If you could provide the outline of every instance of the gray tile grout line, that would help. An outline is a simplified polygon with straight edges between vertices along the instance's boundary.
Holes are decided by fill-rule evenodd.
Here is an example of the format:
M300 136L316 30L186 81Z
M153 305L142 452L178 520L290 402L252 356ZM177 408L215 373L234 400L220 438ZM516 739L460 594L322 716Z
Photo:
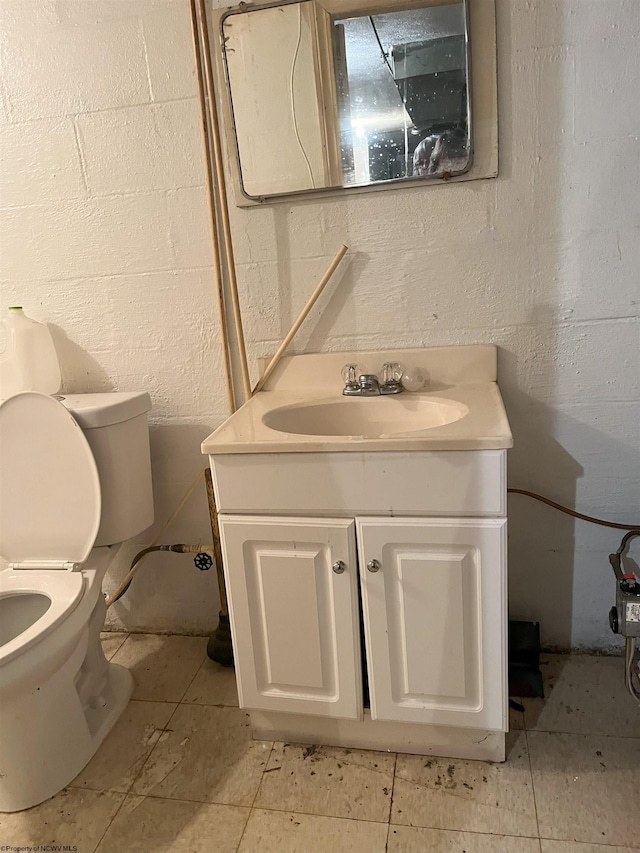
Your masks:
M264 776L264 772L267 767L274 748L275 741L271 741L271 746L261 775L260 780L251 803L245 824L236 848L236 851L238 851L244 837L249 820L253 811Z
M583 732L547 729L526 729L518 730L514 729L513 731L525 731L534 734L560 735L574 737L596 737L631 741L640 740L640 735L607 734L602 732L589 731Z
M238 850L242 842L249 820L254 809L260 786L259 784L251 806L242 806L238 804L170 797L151 794L132 794L130 787L126 793L96 788L84 787L76 788L70 785L65 787L75 790L89 790L95 793L106 793L119 794L123 796L122 800L94 849L95 852L121 810L129 795L139 796L143 799L149 798L163 800L170 802L184 802L204 806L213 805L228 806L232 808L247 808L248 812L247 817L236 851ZM436 826L408 825L390 823L392 802L390 808L390 817L388 821L376 821L369 818L358 818L350 816L322 814L313 812L307 812L296 809L278 808L271 806L259 807L265 811L271 811L284 814L297 814L310 817L325 817L330 819L347 820L358 822L387 824L387 840L385 846L385 851L388 846L389 835L392 826L397 826L448 832L458 832L462 830L445 829ZM498 835L505 838L524 839L522 838L537 840L541 851L541 841L566 841L561 838L522 835L486 832L475 830L463 830L472 835L481 835L491 837ZM599 846L616 848L620 845L598 842ZM156 746L155 744L142 766L141 773ZM132 787L140 774L138 774L132 783ZM272 745L267 762L273 749ZM537 821L537 806L536 808L536 823ZM395 769L394 771L394 785L395 783ZM534 806L535 804L535 791L534 793Z
M403 829L424 829L438 832L464 834L484 836L491 838L498 837L518 840L523 839L540 841L541 839L537 836L519 835L515 835L508 833L500 833L486 832L479 830L465 830L446 828L435 826L425 826L413 824L391 824L391 826ZM544 839L555 841L564 841L564 839Z
M166 731L176 713L183 703L183 699L206 660L206 649L205 654L200 664L182 694L182 698L175 703L175 707L169 716L161 731ZM156 742L141 765L139 772L134 777L127 791L127 797L132 791L133 787L140 776L155 750L160 743L160 737ZM174 704L167 701L164 704ZM136 700L139 701L146 701L144 700Z
M565 839L546 836L515 835L511 833L497 833L478 830L462 830L417 824L394 824L388 821L377 821L370 818L358 818L350 816L306 812L299 809L278 808L271 806L260 806L258 810L288 814L296 814L308 817L325 817L329 819L348 820L358 823L371 823L403 828L424 829L448 833L464 833L491 837L498 836L506 838L554 841L572 843ZM232 808L245 808L250 812L255 809L256 792L252 806L245 806L235 803L227 803L165 796L161 797L153 794L132 794L144 798L157 799L169 802L180 802L206 806L215 805ZM74 788L74 790L88 790L94 793L109 793L122 795L126 798L131 792L124 794L120 791L113 791L105 789L87 787L81 788ZM595 844L599 846L616 848L620 845L604 842L578 842L584 844Z
M270 806L261 806L258 810L286 814L295 814L307 817L316 817L340 820L347 820L359 823L370 823L405 828L423 829L449 833L457 833L462 832L472 835L479 835L491 838L497 836L506 838L557 841L567 841L563 839L524 835L515 835L508 833L496 833L477 830L458 830L434 826L426 826L415 824L396 824L364 818L349 817L342 815L336 815L307 812L296 809L277 808ZM250 813L257 807L253 806L243 806L236 803L226 803L214 801L194 800L181 797L162 797L152 794L139 795L133 794L144 799L148 798L162 800L169 802L181 802L204 806L214 805L232 808L246 808ZM95 793L106 793L123 794L118 792L99 789L85 788ZM615 847L620 845L613 845L598 843L602 847ZM125 794L125 799L130 794ZM77 788L73 790L83 790Z
M251 816L253 810L253 806L250 806L248 809L246 821L245 821L238 843L235 848L236 853L239 849L245 834L247 826Z
M207 657L206 646L203 658L190 681L187 686L183 692L181 697L178 701L178 705L182 704L187 693L199 673L207 660L208 655ZM187 704L194 704L192 703L184 703Z
M111 655L111 656L107 658L108 662L111 662L113 658L119 651L123 646L126 641L130 635L131 634L126 634L117 648Z
M538 816L537 799L536 800L535 785L533 775L531 759L531 753L528 736L529 732L525 727L523 734L524 733L527 752L527 756L530 775L534 805L536 825L540 848L541 848L540 837L540 825Z
M638 853L640 848L629 847L626 845L610 844L608 842L578 841L569 840L565 838L560 839L545 836L538 839L540 842L545 841L556 843L561 843L565 845L576 844L587 847L590 846L595 847L610 848L617 851L621 849L627 851L630 853Z
M115 811L112 817L109 821L104 831L100 837L92 852L93 853L96 851L102 842L110 828L113 822L119 813L123 805L127 798L128 794L124 794L122 800ZM122 793L120 792L103 792L101 793Z
M97 843L93 849L93 853L97 850L110 828L113 822L119 813L128 796L128 791L123 794L121 801L97 842ZM127 632L123 640L114 652L108 659L109 663L111 661L124 645L131 634ZM73 785L66 786L75 790L96 790L87 787L73 788ZM109 792L106 793L114 793L121 794L124 792ZM108 632L111 633L117 633L115 632ZM125 633L123 632L116 632L119 633Z
M396 775L398 753L395 753L391 798L389 808L389 816L387 821L373 821L361 818L347 817L336 815L321 815L288 809L283 809L265 807L265 811L273 811L281 813L293 813L315 817L325 817L387 824L387 838L385 846L386 851L392 824L391 822ZM564 734L584 736L616 737L620 735L604 735L600 734L592 735L583 733L536 730L529 730L526 726L526 719L523 714L523 729L513 731L519 731L525 735L525 740L534 801L534 805L538 835L536 837L541 851L541 840L539 823L528 736L529 731L547 734ZM112 791L106 791L110 793L123 794L123 798L94 849L94 853L101 843L112 824L120 812L135 783L140 776L160 741L158 740L154 745L142 764L140 770L136 775L125 793ZM206 654L183 693L165 724L164 728L168 727L173 717L181 705L191 706L199 703L192 703L184 702L184 698L196 677L206 662ZM248 808L247 820L236 848L236 852L242 843L250 817L255 805L264 776L264 769L262 775L251 804ZM216 804L205 801L166 797L161 797L151 794L138 795L139 796L172 801L196 803L202 805ZM272 741L270 750L265 763L266 768L276 743ZM117 654L131 634L129 632L113 656ZM90 790L103 792L105 790L79 787L73 790ZM163 701L167 704L173 704L166 700L135 700L138 701L159 702ZM203 707L220 707L220 704L208 705L204 703ZM495 833L488 833L476 832L475 834L491 836ZM419 827L426 829L439 829L436 827ZM224 805L235 806L230 803L218 803ZM561 839L545 838L544 840L563 840ZM534 838L534 836L516 836L521 837ZM631 736L631 740L639 738ZM238 707L221 705L223 707ZM612 846L605 844L601 846Z
M135 775L123 796L123 799L108 824L98 843L94 849L93 853L95 853L116 818L119 814L128 797L132 794L132 790L135 783L142 773L146 765L150 759L153 753L160 742L160 738L158 738L141 765L139 771ZM175 703L175 707L169 716L161 731L166 730L175 714L180 706L180 703ZM148 795L134 795L145 797Z
M181 802L204 806L217 805L232 808L247 808L247 818L237 846L235 851L239 849L245 834L248 823L255 806L254 806L260 785L258 787L251 806L242 806L238 804L186 799L184 798L162 797L151 794L138 795L131 793L131 789L127 792L105 790L86 787L80 788L73 788L73 790L89 790L95 793L109 793L123 796L123 798L93 850L93 853L98 849L122 808L129 795L138 796L142 799L157 799L169 802ZM310 817L325 817L331 820L350 820L355 822L372 823L379 823L384 826L385 821L376 821L369 819L304 812L299 810L281 809L270 807L261 807L265 811L272 811L284 814L295 814ZM492 836L494 833L484 833L476 832L470 834L475 834ZM506 836L504 837L524 838L529 836ZM430 827L416 827L428 829Z
M387 825L387 832L385 844L385 853L388 849L389 838L391 830L391 823L393 804L393 800L395 788L396 775L396 771L398 760L398 754L396 751L395 755L390 796L389 807L389 815Z
M434 826L427 826L416 824L396 824L390 823L389 825L394 827L424 829L442 832L463 832L472 835L479 835L491 837L498 836L507 838L540 840L570 843L567 839L548 836L513 835L512 833L497 833L478 830L459 830ZM386 825L387 821L378 821L367 818L358 818L349 816L314 813L302 811L298 809L277 808L272 806L260 806L259 810L288 814L296 814L311 817L325 817L331 819ZM244 808L253 811L255 806L243 806L236 803L228 803L162 796L151 794L133 794L144 799L148 798L163 800L167 802L181 802L204 806L215 805L233 808ZM122 794L122 792L88 788L74 788L74 790L89 790L95 793L105 793ZM597 842L578 842L584 844L595 844L599 846L616 848L620 845L599 841ZM124 793L125 798L129 795Z
M162 800L169 802L181 802L205 806L214 805L232 808L247 808L250 812L257 808L262 811L266 811L287 814L296 814L309 817L325 817L331 819L352 821L358 823L372 823L394 827L424 829L445 832L463 832L473 835L479 835L491 837L498 835L508 838L540 840L539 836L517 835L510 833L497 833L478 830L459 830L434 826L425 826L417 824L394 824L388 821L379 821L368 818L360 818L349 816L307 812L297 809L278 808L271 806L245 806L235 803L226 803L215 801L196 800L180 797L159 796L152 794L131 794L137 797ZM123 792L97 788L87 787L81 788L73 788L73 790L88 790L94 793L102 793L123 794ZM565 841L567 840L549 837L545 837L541 840L558 841ZM597 842L601 846L611 846L616 847L617 845L604 844ZM130 795L130 793L124 794L125 798ZM580 842L584 843L595 843L593 842ZM253 804L257 797L257 792Z
M526 710L522 715L523 730L527 752L527 759L529 768L534 806L539 849L541 852L540 827L538 813L537 804L531 759L531 753L528 736L526 713Z
M226 803L215 801L192 800L182 797L176 797L160 796L152 794L147 794L143 795L134 795L147 798L163 800L169 802L184 802L202 805L211 805L228 806L232 808L247 808L251 810L257 809L263 811L273 811L278 813L291 814L298 814L303 816L316 817L325 817L333 819L346 820L365 823L373 823L383 825L387 825L387 821L383 820L374 820L370 818L360 818L349 816L317 813L303 811L299 809L282 808L278 808L271 806L243 806L236 803ZM97 793L104 792L97 789L89 789ZM480 833L475 834L493 835L496 833ZM526 836L512 836L515 837L528 837ZM110 792L113 793L122 793L120 792ZM433 828L431 827L421 827L424 828Z
M179 708L183 705L190 707L195 705L198 707L220 707L217 705L204 705L196 703L186 703L184 699L197 676L207 661L208 656L205 648L205 653L203 659L183 693L173 712L170 716L165 727L168 726L171 720ZM245 832L262 780L261 778L251 805L248 810L247 817L236 850L238 850ZM159 739L144 762L139 773L132 782L131 789L140 776L143 770L159 742ZM266 767L273 748L273 742L271 742L271 748L264 767ZM236 706L223 706L221 707L238 707ZM231 804L220 804L223 805L233 805ZM167 799L157 797L157 799ZM148 794L144 796L153 796Z
M133 786L142 773L156 748L160 742L160 738L158 738L141 765L139 770L132 780L125 793L122 800L100 838L93 852L94 853L102 842L107 833L121 810L128 797L132 792ZM164 725L162 730L166 730L170 724L173 717L182 703L181 699L175 706ZM206 650L205 655L189 683L182 694L183 699L206 659ZM114 655L124 646L131 634L129 633ZM174 704L167 701L165 704ZM139 795L144 797L148 795Z

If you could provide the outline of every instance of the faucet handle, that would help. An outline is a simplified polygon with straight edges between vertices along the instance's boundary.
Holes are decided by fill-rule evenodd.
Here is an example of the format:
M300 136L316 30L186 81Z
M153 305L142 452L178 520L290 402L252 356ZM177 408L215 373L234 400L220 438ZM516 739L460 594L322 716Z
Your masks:
M382 366L381 377L380 394L386 395L393 394L397 394L403 391L403 386L401 382L404 370L403 366L396 362L387 362Z
M341 375L346 389L353 390L359 388L359 377L362 373L361 367L356 363L349 363L342 368Z
M383 364L381 374L382 383L387 386L399 385L405 368L399 363L395 362L388 362Z

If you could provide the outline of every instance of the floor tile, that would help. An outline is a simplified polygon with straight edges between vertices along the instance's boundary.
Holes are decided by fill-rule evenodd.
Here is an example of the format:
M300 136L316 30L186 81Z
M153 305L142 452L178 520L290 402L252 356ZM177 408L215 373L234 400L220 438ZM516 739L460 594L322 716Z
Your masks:
M322 816L253 809L239 848L239 853L330 853L384 853L387 835L387 824Z
M168 736L168 732L163 731L170 717L177 705L172 703L158 702L144 702L131 700L118 721L88 765L71 784L74 787L84 787L96 790L128 791L157 741Z
M233 806L186 802L129 795L95 853L172 853L235 853L249 814L249 809Z
M203 661L206 654L206 638L196 637L131 634L113 657L113 661L130 669L136 683L133 698L143 700L177 702L181 700Z
M410 755L398 755L393 798L392 822L397 824L464 831L538 837L535 808L525 733L514 732L507 736L507 761L498 765L486 762L432 758Z
M431 829L416 827L390 825L387 853L440 853L540 853L539 839L532 838Z
M255 807L372 821L388 821L389 816L395 756L391 753L276 743L272 752L255 801Z
M180 705L172 718L168 737L158 742L133 787L132 792L162 797L247 806L252 804L271 749L271 742L252 741L248 715L238 709L195 705Z
M110 660L126 640L129 635L127 633L119 632L101 632L100 637L103 651L107 659Z
M206 657L184 697L183 702L199 704L231 706L238 707L238 698L235 671L232 667L224 667L212 661Z
M523 699L526 710L525 715L526 728L530 730L636 737L640 737L640 715L637 704L626 690L624 682L624 660L620 657L602 657L582 655L546 655L542 657L541 666L545 683L545 699Z
M54 797L28 810L12 813L0 813L0 845L7 845L7 851L12 847L31 848L37 846L41 849L61 849L66 845L70 850L77 849L78 853L88 853L95 848L124 799L124 795L111 792L100 792L67 788Z
M640 838L640 810L638 806L640 787L640 739L538 732L527 732L539 825L539 836L546 838L624 846L636 846Z
M640 848L623 847L584 843L546 840L541 839L541 853L639 853Z

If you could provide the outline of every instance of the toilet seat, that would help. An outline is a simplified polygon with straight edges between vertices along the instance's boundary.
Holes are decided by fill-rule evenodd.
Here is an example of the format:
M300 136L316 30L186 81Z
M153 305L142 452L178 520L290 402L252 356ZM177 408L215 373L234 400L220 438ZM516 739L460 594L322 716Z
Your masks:
M24 392L0 403L0 555L11 564L9 569L0 573L0 619L12 620L13 629L6 629L7 641L0 645L0 666L7 663L44 638L74 610L82 598L85 580L81 571L64 571L76 569L86 561L95 541L100 521L101 500L100 485L96 463L86 438L75 420L61 403L49 396L34 392ZM45 601L34 601L34 596L44 597Z
M95 542L100 522L101 496L97 466L89 444L77 422L63 405L52 397L34 392L25 392L11 397L0 404L0 553L13 568L34 569L74 568L86 560Z
M51 601L46 611L11 639L0 646L0 666L4 665L44 638L60 624L78 604L82 597L85 580L82 572L46 571L24 571L8 570L0 572L0 620L2 620L3 602L20 596L37 595L47 597Z

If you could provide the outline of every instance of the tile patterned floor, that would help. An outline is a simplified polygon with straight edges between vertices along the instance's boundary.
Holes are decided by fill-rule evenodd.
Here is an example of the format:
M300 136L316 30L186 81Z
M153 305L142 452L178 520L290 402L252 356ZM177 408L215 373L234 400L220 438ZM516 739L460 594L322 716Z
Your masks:
M546 656L542 664L548 693L546 700L523 700L525 713L512 712L507 763L498 764L252 741L246 713L239 709L233 673L207 660L205 638L112 634L102 635L106 656L130 668L138 684L131 703L93 760L65 790L42 805L20 813L0 815L0 846L74 845L78 853L356 853L616 853L640 852L640 710L624 691L621 658Z

